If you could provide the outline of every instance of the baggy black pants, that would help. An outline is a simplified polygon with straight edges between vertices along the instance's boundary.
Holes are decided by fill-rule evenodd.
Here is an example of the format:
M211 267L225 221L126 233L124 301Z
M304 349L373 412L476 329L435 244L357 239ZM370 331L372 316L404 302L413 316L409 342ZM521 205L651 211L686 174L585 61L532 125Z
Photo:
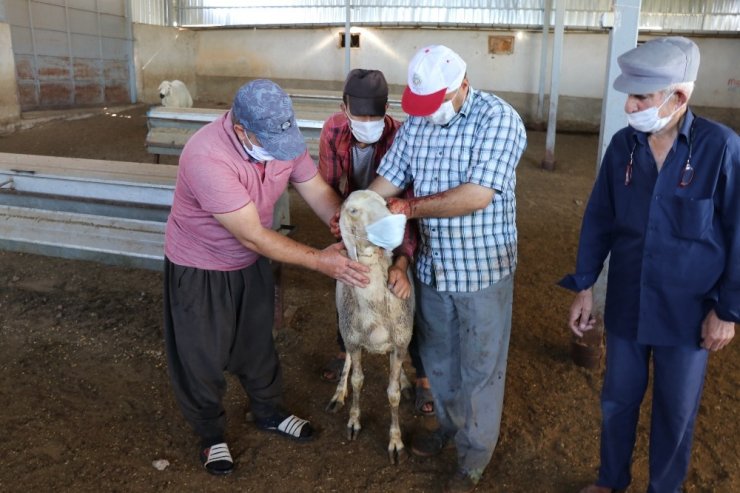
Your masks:
M164 285L164 334L169 373L176 399L184 416L206 445L223 441L225 426L225 414L222 401L226 388L225 370L235 374L249 397L251 410L256 418L269 417L281 406L282 375L272 335L274 308L274 283L270 262L262 257L254 264L238 271L215 271L179 266L165 258Z

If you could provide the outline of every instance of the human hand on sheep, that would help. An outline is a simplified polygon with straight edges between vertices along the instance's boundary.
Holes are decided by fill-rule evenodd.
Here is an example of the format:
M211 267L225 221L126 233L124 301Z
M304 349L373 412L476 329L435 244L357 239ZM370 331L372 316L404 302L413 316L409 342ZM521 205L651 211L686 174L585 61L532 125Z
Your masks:
M351 260L347 255L343 243L337 242L320 251L318 261L317 270L322 273L346 284L361 287L368 286L370 279L364 274L369 272L369 268L357 262Z
M334 215L329 222L330 231L333 236L338 239L341 239L341 232L339 224L340 215L340 211L337 211Z
M386 203L387 207L392 214L404 214L408 219L412 218L412 204L411 200L394 197L386 198Z
M388 271L388 289L397 297L404 300L408 299L411 294L411 284L407 274L407 269L395 264L393 264Z

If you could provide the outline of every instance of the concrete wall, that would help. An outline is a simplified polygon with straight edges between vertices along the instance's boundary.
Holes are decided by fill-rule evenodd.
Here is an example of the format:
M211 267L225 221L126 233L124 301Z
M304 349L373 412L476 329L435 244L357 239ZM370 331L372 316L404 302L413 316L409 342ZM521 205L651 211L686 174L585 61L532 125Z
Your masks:
M133 24L134 50L134 62L136 74L136 88L139 102L158 104L160 100L158 93L158 87L163 80L172 80L176 79L184 81L194 99L198 96L198 89L196 81L196 71L195 67L198 32L173 28L141 24Z
M16 80L16 73L10 33L10 26L5 23L0 23L0 133L2 133L2 129L20 118L20 106L18 98Z
M157 88L162 80L181 79L200 105L229 105L238 87L250 79L267 77L294 91L326 90L341 93L345 72L345 50L339 47L338 39L343 28L189 30L140 24L133 24L137 100L156 105L159 101ZM351 67L376 68L383 70L391 86L391 97L398 100L405 84L408 59L421 47L433 43L446 44L461 54L468 64L468 75L473 87L493 92L511 102L530 125L535 119L539 78L541 33L536 32L424 29L359 28L362 46L351 53ZM567 33L565 37L560 88L558 129L596 131L599 127L608 37L606 33ZM740 38L694 37L702 53L702 63L692 104L699 113L740 129ZM19 114L13 59L8 25L0 23L0 121L17 119ZM488 51L489 35L514 35L513 53L492 55Z
M289 89L320 89L340 92L344 77L345 51L337 45L342 28L320 28L315 29L239 29L198 31L195 68L199 100L223 103L229 101L238 87L247 80L262 77L271 78ZM445 44L459 53L467 61L469 79L474 87L493 92L511 102L530 124L535 118L539 81L541 33L468 30L358 28L361 35L361 48L352 50L351 67L376 68L383 70L397 99L405 85L407 63L416 50L428 44ZM601 98L605 82L605 62L608 46L608 35L604 33L567 33L564 40L563 61L560 84L559 129L597 130L600 122ZM704 56L692 102L697 111L740 130L740 38L694 38ZM515 37L513 54L493 55L488 52L488 35L511 35Z

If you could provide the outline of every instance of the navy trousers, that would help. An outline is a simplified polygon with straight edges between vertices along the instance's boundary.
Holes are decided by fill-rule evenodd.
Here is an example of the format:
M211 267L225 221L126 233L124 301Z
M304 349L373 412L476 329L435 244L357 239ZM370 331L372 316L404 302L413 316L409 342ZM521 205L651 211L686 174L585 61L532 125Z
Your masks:
M709 352L699 347L681 346L648 346L611 335L607 332L606 369L601 397L602 422L601 441L601 463L597 485L620 489L627 487L631 481L630 469L640 408L648 383L651 356L654 374L649 456L649 493L679 493L687 472L690 457L694 426L703 387Z

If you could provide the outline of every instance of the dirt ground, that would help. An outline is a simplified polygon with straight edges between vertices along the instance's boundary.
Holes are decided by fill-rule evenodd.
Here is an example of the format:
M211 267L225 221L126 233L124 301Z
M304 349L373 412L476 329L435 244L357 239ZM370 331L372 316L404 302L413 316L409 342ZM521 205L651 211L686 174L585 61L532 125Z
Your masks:
M259 431L245 420L246 398L236 379L230 378L226 401L228 419L227 438L238 465L232 476L217 479L204 472L197 459L197 440L179 413L169 386L161 332L161 273L0 251L0 392L3 408L0 419L0 491L161 492L324 492L408 492L437 491L456 464L453 449L431 459L412 458L400 466L389 466L385 450L389 421L385 393L387 358L368 356L363 401L363 431L355 443L345 437L346 409L334 416L323 411L335 388L319 379L319 370L335 350L335 320L332 280L291 266L284 267L285 301L290 323L276 336L285 376L285 401L290 410L310 419L321 430L317 441L302 445ZM501 437L478 492L573 492L594 478L598 464L599 416L598 396L603 366L591 371L574 365L569 354L571 340L565 322L572 295L554 285L559 278L573 268L581 215L594 177L597 135L558 134L556 145L557 169L553 172L541 171L545 134L530 131L528 149L518 169L519 265L516 278L513 325ZM712 356L697 425L692 462L686 484L686 492L740 492L739 399L740 341ZM146 107L140 106L112 115L101 114L85 119L50 123L0 137L0 151L153 163L144 147ZM292 221L297 227L294 238L321 247L332 241L325 229L295 194L292 198ZM648 401L643 410L633 468L633 492L646 491ZM414 417L410 400L401 405L403 436L434 424L433 420ZM171 464L161 472L151 463L164 458Z

